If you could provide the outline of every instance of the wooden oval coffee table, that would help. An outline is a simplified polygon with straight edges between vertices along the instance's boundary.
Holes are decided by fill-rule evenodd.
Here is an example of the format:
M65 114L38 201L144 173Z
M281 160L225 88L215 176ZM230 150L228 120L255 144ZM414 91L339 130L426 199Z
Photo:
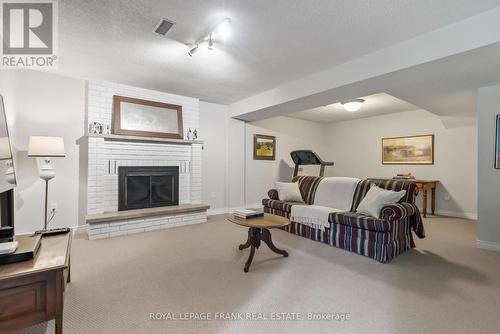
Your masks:
M245 244L239 245L239 249L242 250L251 247L249 256L244 268L244 272L248 272L254 256L255 250L259 248L262 240L274 252L283 255L284 257L288 257L288 252L284 250L279 249L273 244L271 234L269 230L273 228L280 228L289 225L290 223L289 219L279 216L268 214L263 215L265 216L245 219L232 215L227 218L229 222L249 228L248 233L248 239Z

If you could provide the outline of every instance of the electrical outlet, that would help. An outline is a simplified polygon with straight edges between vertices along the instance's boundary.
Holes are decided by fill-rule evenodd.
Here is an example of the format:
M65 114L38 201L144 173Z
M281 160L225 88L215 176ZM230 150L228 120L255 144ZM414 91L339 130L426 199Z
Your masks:
M444 196L444 200L446 201L450 201L451 198L449 194L447 194Z
M57 210L57 203L51 203L50 208L50 212L56 212Z
M211 197L214 198L216 197L216 192L211 192Z

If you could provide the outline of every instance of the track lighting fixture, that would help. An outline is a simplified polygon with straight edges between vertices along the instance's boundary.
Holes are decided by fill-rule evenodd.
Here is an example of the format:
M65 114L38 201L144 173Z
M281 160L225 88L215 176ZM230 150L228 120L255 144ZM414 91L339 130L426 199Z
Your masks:
M206 42L208 50L213 50L214 48L215 41L222 41L226 39L230 36L231 31L230 26L231 18L225 18L205 35L197 40L194 44L188 45L190 48L187 55L191 56L195 53L199 45Z

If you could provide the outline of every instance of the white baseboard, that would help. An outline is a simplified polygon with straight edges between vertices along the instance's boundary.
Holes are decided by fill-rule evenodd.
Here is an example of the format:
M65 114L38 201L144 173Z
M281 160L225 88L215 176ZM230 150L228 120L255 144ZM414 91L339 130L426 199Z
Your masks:
M493 242L489 241L477 240L476 243L477 248L491 251L500 252L500 243Z
M208 209L207 212L207 216L211 216L216 215L225 214L227 210L225 209L227 208L217 208L213 209Z
M463 212L452 211L444 210L437 210L435 211L436 215L443 216L459 218L462 218L472 220L477 220L477 213ZM429 210L428 213L429 215Z

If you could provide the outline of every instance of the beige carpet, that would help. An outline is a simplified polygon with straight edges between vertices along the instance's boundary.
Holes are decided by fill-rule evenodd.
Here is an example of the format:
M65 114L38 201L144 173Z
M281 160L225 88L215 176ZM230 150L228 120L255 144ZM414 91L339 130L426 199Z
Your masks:
M498 333L500 329L500 254L477 250L475 246L475 222L446 218L428 218L425 222L428 238L417 241L417 248L397 258L389 264L381 264L370 259L280 231L273 231L274 243L290 252L290 258L283 258L273 253L264 245L258 250L249 274L242 271L249 250L239 251L236 246L246 239L246 229L224 221L224 216L215 216L205 224L91 242L80 236L74 240L72 252L72 282L66 293L64 333L321 333ZM149 320L150 312L261 312L269 317L272 312L338 312L351 314L351 321L213 321ZM53 322L28 329L25 333L53 333Z

